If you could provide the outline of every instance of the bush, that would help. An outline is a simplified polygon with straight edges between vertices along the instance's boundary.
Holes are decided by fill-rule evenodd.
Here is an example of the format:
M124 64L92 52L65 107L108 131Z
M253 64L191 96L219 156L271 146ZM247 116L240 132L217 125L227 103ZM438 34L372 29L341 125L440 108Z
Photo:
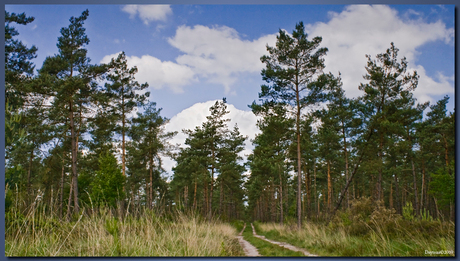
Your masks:
M395 233L396 231L397 224L401 218L401 216L397 214L394 209L387 209L383 204L383 202L373 202L371 198L365 197L364 198L356 199L351 202L351 207L345 211L339 212L333 220L331 228L341 227L345 229L345 231L351 235L358 236L366 235L371 229L378 229L388 233Z

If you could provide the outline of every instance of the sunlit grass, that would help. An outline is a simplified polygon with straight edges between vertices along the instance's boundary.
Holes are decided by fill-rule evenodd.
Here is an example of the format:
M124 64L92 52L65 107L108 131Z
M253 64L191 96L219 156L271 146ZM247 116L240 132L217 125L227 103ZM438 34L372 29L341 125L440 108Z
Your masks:
M446 232L444 236L434 235L431 237L421 236L418 232L413 229L418 223L406 227L396 224L396 233L389 233L385 231L381 224L375 223L372 227L368 227L370 233L360 236L350 235L345 228L339 227L333 227L322 224L317 224L310 222L304 222L302 229L298 230L295 224L284 225L269 223L255 223L255 227L258 234L265 235L267 238L279 241L283 241L305 249L310 252L322 256L431 256L426 254L424 250L431 251L439 251L444 250L453 251L451 255L447 254L445 256L451 256L455 255L455 249L454 224L446 222L443 226Z
M35 204L22 213L13 207L6 213L5 224L5 255L10 257L23 256L160 256L240 256L244 254L235 237L240 232L230 225L216 220L208 221L192 214L188 215L178 212L165 218L152 211L145 210L140 216L134 217L128 214L121 220L116 212L104 207L92 212L94 214L87 214L84 210L70 222L58 218L54 215L46 214L43 205Z

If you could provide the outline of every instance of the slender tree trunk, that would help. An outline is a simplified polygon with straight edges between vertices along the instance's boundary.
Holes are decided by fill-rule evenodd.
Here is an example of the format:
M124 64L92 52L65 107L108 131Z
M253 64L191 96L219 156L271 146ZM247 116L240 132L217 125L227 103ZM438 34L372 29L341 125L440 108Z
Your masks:
M149 191L149 200L148 205L149 203L149 209L152 209L153 197L153 159L151 156L150 161L150 165L149 176L150 180Z
M187 184L184 188L184 209L187 210L188 204L188 188Z
M221 178L220 183L220 190L219 205L219 213L222 217L223 209L223 183Z
M297 147L297 164L298 176L297 183L298 181L297 192L297 223L298 229L301 229L302 222L301 211L301 156L300 135L300 113L301 115L300 106L299 87L297 83L298 83L298 75L296 75L296 103L297 107L296 120L296 125Z
M65 160L65 153L63 153L62 161L61 178L60 185L59 206L59 218L62 219L63 211L63 197L64 191L65 173L65 164L64 166Z
M398 214L402 214L402 204L400 199L400 195L398 181L397 175L395 172L394 176L395 188L395 203L396 209Z
M284 218L283 207L283 185L281 173L280 166L279 167L279 171L280 187L279 191L280 197L280 224L283 225Z
M71 142L72 151L71 155L72 159L72 184L74 196L74 212L77 213L79 212L78 194L77 167L77 145L76 140L74 119L73 110L73 104L71 100L69 104L70 118Z
M329 215L332 209L332 182L330 170L330 163L328 160L327 165L327 173L328 191L327 205L327 209L328 215Z
M208 213L208 217L209 221L211 221L212 215L212 201L213 197L214 175L214 161L215 157L214 152L214 147L212 144L212 158L213 162L211 166L211 178L210 191L209 206Z
M314 183L315 189L315 200L317 204L314 204L318 206L316 213L316 220L318 220L319 210L320 212L319 205L319 200L317 192L317 188L316 179L317 181L316 172L316 161L314 161L314 173L315 185Z
M424 203L424 197L425 185L426 187L425 182L426 177L425 174L425 165L423 157L422 159L422 182L421 191L420 204L420 208L422 209L427 206Z
M30 153L29 162L28 174L27 181L27 189L28 198L27 200L29 206L33 200L33 197L31 189L31 173L33 160L34 154L34 149L32 149ZM34 144L34 140L33 139L32 144Z
M67 220L70 221L71 215L71 209L72 195L73 185L72 187L73 181L73 177L71 177L71 184L69 194L67 209Z
M443 141L444 141L445 153L445 158L446 168L449 164L448 159L448 147L447 140L445 136L446 135L442 135Z
M308 219L312 218L311 217L311 187L310 174L310 170L308 169L305 169L305 177L306 189L307 205L306 210ZM306 164L305 167L306 168Z
M377 195L377 200L379 201L383 199L382 183L382 179L383 157L383 135L381 132L380 137L379 154L380 164L378 172Z
M412 157L411 159L412 171L413 175L413 179L414 197L415 205L416 217L419 217L420 211L420 209L418 199L417 183L416 176L415 168L414 163Z
M345 131L344 123L342 120L342 132L344 143L344 148L345 166L345 179L348 180L348 161L347 144L346 140ZM349 208L349 192L347 189L346 194L346 207Z
M392 183L394 182L390 182L390 191L389 206L390 210L393 209L393 185Z
M205 191L204 195L205 199L205 203L203 216L208 215L209 209L208 211L209 203L208 186L208 182L205 182Z
M273 179L272 179L270 187L270 198L269 198L271 202L270 201L271 222L274 223L276 222L276 209L275 192L275 188Z
M194 210L196 210L197 206L196 202L197 186L197 181L195 177L195 179L194 193L193 206Z

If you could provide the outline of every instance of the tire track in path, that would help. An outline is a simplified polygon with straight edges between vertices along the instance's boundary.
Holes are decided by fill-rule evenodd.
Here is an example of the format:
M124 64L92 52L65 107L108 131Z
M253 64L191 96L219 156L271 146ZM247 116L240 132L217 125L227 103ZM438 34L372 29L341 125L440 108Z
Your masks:
M306 256L318 256L308 252L307 250L282 242L274 241L266 238L265 236L257 235L254 228L253 224L251 223L252 228L254 236L261 239L273 244L275 244L290 250L300 252L304 254Z
M257 248L255 247L247 241L243 239L243 238L242 234L246 227L246 223L244 223L244 226L242 230L237 237L238 240L243 249L246 256L261 256L258 252ZM252 226L252 223L251 224Z

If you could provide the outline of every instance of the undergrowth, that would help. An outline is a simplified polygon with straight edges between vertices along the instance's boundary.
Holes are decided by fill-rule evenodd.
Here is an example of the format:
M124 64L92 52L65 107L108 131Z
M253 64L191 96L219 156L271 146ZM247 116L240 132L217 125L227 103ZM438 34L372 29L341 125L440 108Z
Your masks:
M443 222L431 219L410 219L404 218L380 204L375 204L367 198L353 202L351 209L343 212L339 212L329 224L313 223L305 220L302 229L298 230L295 224L280 225L272 223L266 224L254 222L257 233L265 236L270 239L286 242L305 249L321 256L455 256L455 224L451 222ZM429 255L430 251L438 254Z

